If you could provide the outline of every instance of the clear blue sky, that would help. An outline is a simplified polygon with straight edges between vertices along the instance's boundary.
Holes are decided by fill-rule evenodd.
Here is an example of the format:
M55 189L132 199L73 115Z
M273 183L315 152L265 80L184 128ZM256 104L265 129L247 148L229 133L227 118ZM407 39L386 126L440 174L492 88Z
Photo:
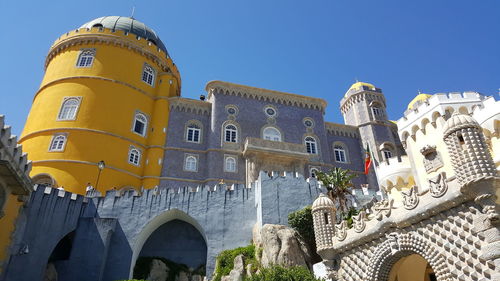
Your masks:
M303 1L281 0L180 0L146 1L133 0L105 1L52 1L1 1L2 23L0 78L1 85L0 114L7 114L7 123L13 126L16 134L20 134L31 104L32 98L42 79L45 56L50 46L58 36L95 18L107 15L129 16L135 5L135 18L145 23L158 33L180 70L183 82L182 96L196 98L203 93L206 82L216 79L258 87L324 98L329 104L325 118L329 121L343 122L338 108L340 99L355 79L372 83L383 90L388 101L388 110L390 119L399 119L408 103L420 90L427 93L474 90L497 98L500 85L500 0L423 0L413 1L391 0L319 0Z

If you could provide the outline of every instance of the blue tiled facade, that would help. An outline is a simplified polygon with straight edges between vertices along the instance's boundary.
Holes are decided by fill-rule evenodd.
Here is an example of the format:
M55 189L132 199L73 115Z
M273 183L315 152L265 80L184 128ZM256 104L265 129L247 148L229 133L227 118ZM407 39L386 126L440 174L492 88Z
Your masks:
M366 183L373 189L378 189L377 182L374 174L364 175L365 148L367 144L372 148L375 164L383 157L377 152L381 144L389 142L393 144L395 155L399 155L399 139L395 138L396 126L384 116L371 116L370 107L374 105L370 99L381 101L381 110L385 110L385 100L379 88L370 89L363 87L359 89L350 89L341 103L344 110L346 101L354 104L343 112L347 125L328 122L324 119L326 100L256 88L219 81L214 81L207 84L207 98L203 100L196 100L184 98L171 98L170 103L170 115L167 134L166 150L162 174L161 186L196 186L213 185L223 181L228 184L237 183L249 183L255 181L259 171L295 171L309 178L313 169L326 171L334 167L349 169L360 175L353 181L356 187ZM271 126L281 133L281 142L264 140L263 130ZM187 129L190 124L196 124L200 131L199 142L187 141ZM229 124L234 125L237 129L236 142L225 142L224 127ZM317 154L307 153L305 139L309 136L315 138ZM335 159L334 146L342 146L346 154L346 161L340 162ZM235 157L237 165L234 172L225 171L226 157ZM189 171L186 167L186 158L192 155L197 161L196 169ZM267 108L274 109L274 116L265 112ZM363 100L356 101L356 94L364 96Z

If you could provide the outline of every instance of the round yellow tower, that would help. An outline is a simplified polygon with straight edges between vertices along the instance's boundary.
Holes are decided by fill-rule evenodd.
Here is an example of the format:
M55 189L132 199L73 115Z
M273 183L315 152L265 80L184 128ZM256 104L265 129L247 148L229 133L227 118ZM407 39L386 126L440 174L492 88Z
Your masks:
M35 183L48 183L83 195L89 185L101 191L128 186L150 188L158 185L161 172L169 113L168 97L180 96L180 76L164 45L154 31L133 18L110 16L92 20L76 30L68 32L55 41L46 58L44 78L36 94L20 142L34 164L31 175Z

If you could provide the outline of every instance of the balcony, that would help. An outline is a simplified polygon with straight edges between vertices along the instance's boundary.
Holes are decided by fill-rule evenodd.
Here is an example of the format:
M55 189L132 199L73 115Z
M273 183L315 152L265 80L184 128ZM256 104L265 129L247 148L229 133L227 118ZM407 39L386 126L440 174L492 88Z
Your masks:
M249 137L245 139L243 154L246 157L259 155L263 155L262 154L280 158L291 158L307 160L311 156L306 151L305 145L301 144L284 142L267 140L258 138L253 138Z

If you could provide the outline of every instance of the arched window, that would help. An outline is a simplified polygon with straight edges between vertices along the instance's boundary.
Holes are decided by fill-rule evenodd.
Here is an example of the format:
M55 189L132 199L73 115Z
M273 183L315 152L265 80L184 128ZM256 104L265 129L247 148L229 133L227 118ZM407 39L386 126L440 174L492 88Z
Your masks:
M153 68L149 65L148 64L144 64L142 76L142 81L146 83L151 86L155 85L154 84L155 76L155 72Z
M94 59L95 53L95 49L82 49L78 57L76 66L79 67L91 67Z
M228 172L236 172L236 161L235 157L230 157L230 156L225 158L225 171Z
M147 118L143 113L137 112L135 115L134 119L133 128L133 132L134 132L142 136L146 136L146 132L148 120Z
M235 125L228 124L230 125L226 125L224 131L224 138L225 142L232 142L236 143L237 141L237 129Z
M185 158L184 170L189 171L197 171L197 158L194 156L190 155Z
M347 158L346 151L343 146L339 145L335 145L334 147L334 151L335 161L338 162L345 163L347 162Z
M63 102L58 115L58 120L75 120L76 118L76 114L78 110L80 103L80 98L72 97L70 98L66 98Z
M313 154L317 154L317 144L315 138L311 137L306 137L305 140L306 149L307 153Z
M129 155L128 160L129 163L134 165L139 166L141 157L141 151L134 147L131 147L129 151Z
M51 142L49 149L49 151L54 152L64 151L65 146L66 142L66 135L60 134L58 135L54 135Z
M277 141L281 141L281 134L279 130L273 127L268 127L264 129L263 134L263 138L267 140Z
M186 137L186 141L191 142L199 143L200 141L201 129L199 128L201 127L196 124L190 124L187 126Z
M392 151L388 149L383 149L382 152L384 156L384 159L387 160L391 158L392 158Z

